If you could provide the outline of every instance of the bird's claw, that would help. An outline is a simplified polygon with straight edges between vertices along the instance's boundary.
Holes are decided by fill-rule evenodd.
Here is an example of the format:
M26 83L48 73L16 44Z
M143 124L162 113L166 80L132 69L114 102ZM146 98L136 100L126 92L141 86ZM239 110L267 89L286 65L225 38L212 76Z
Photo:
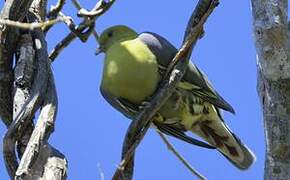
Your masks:
M148 101L142 101L144 102L140 102L142 103L138 106L139 110L142 110L146 107L150 106L152 104Z

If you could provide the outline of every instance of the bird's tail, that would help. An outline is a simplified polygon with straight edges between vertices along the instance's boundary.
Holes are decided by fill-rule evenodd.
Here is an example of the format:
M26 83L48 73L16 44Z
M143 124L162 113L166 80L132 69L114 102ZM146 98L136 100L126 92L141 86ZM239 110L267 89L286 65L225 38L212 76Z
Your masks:
M214 120L204 121L193 127L192 132L200 136L209 143L217 148L221 153L223 155L233 164L238 168L242 170L248 169L255 160L255 156L247 146L241 142L241 140L237 138L225 124L220 118L219 120Z

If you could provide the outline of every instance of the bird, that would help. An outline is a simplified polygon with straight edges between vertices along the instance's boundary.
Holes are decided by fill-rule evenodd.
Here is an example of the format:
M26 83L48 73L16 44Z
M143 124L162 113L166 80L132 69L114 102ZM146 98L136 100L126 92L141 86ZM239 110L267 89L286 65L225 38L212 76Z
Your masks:
M155 93L166 72L167 67L178 51L173 45L162 36L152 32L143 32L139 34L130 27L123 25L115 25L104 30L99 37L99 45L96 54L105 53L102 78L100 87L100 91L105 100L118 111L128 118L134 120L139 112ZM221 112L223 110L230 112L234 114L235 112L232 106L219 95L203 72L194 64L190 60L183 78L176 86L172 94L156 114L153 119L153 126L163 133L175 137L188 143L210 149L216 149L232 163L233 165L242 170L248 169L256 159L254 153L232 132L223 119ZM201 138L198 139L185 133L190 132Z

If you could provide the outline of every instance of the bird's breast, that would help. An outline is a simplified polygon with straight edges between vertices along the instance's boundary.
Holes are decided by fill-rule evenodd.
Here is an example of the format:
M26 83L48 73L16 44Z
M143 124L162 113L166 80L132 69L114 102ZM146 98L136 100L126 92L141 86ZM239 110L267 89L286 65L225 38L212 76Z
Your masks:
M130 40L116 43L110 47L106 53L103 75L102 86L113 95L117 97L121 97L128 100L133 103L138 104L143 101L148 97L152 95L156 89L159 81L158 66L156 58L146 45L141 42L141 41L137 39L135 40Z

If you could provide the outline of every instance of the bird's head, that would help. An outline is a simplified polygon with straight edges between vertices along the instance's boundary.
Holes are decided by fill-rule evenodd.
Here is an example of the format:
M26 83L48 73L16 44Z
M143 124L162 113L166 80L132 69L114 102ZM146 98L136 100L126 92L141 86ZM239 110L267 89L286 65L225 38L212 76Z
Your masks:
M98 54L102 52L106 52L114 43L125 40L132 39L136 38L138 34L135 31L128 27L123 25L116 25L118 26L113 26L107 29L102 32L99 38L99 43L100 47L97 50L96 54Z

